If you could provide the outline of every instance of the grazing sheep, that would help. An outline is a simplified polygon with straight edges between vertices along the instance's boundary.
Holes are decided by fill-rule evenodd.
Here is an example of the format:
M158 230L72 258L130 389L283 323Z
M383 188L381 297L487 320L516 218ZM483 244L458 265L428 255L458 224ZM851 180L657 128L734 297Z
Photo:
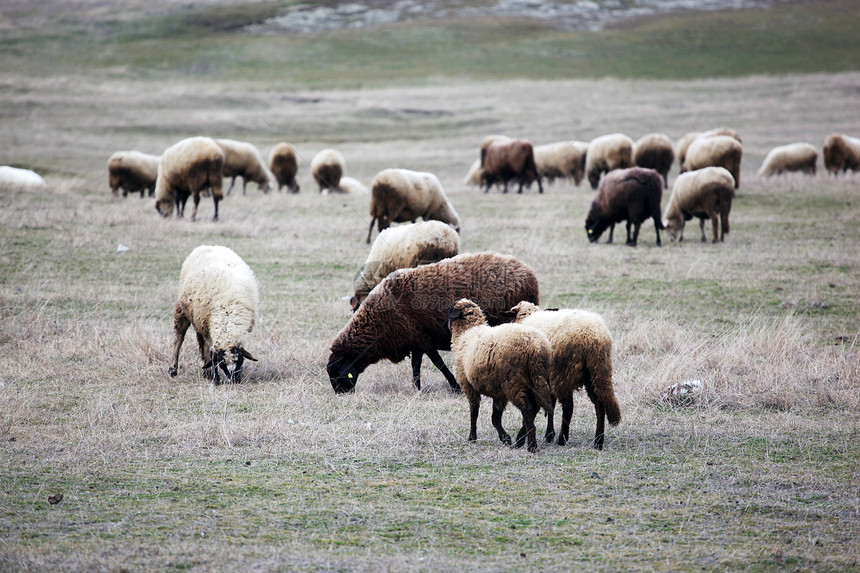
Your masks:
M597 189L601 176L614 170L628 168L633 166L633 140L624 134L614 133L597 137L590 142L586 158L585 171L592 189Z
M257 361L244 347L246 335L253 329L259 302L258 287L253 272L237 254L227 247L203 245L194 249L184 261L181 269L179 294L174 313L174 333L173 363L169 370L170 377L176 377L178 370L179 353L188 327L193 326L196 333L201 357L206 376L219 384L218 366L222 369L229 382L241 383L242 370L244 359Z
M460 243L458 234L448 225L439 221L427 221L386 229L379 234L372 246L365 263L353 281L354 294L349 301L354 312L373 288L393 271L403 268L412 268L420 265L438 262L443 259L456 256L459 252Z
M343 176L345 172L345 161L341 153L333 149L324 149L315 155L311 162L311 170L313 178L318 184L320 193L326 191L337 192L341 191L340 184L340 180Z
M664 215L664 226L672 240L682 241L685 222L695 217L699 217L702 234L701 241L706 243L706 237L704 229L706 218L712 221L713 243L723 242L725 234L729 233L729 215L734 195L734 179L726 169L721 167L706 167L698 170L681 174L675 181ZM718 227L721 223L721 230L718 237Z
M663 181L661 176L654 170L637 167L612 171L602 179L596 196L592 203L586 219L586 232L591 243L597 242L602 233L608 228L610 229L608 243L612 243L615 223L627 220L627 246L636 246L641 224L650 217L654 220L656 235L656 245L661 246L660 231L663 227L660 217L660 206L662 195ZM635 228L631 237L631 223Z
M113 195L117 197L120 187L123 191L122 194L124 198L130 193L139 192L142 199L147 191L150 197L154 195L159 165L162 157L135 151L117 151L108 159L109 184Z
M480 159L475 159L469 169L463 180L463 185L476 186L482 186L483 174L481 167L481 163Z
M452 389L459 390L456 379L443 362L438 350L450 350L451 334L445 327L445 319L452 304L462 298L471 298L481 305L491 325L502 323L501 313L522 300L538 303L539 293L537 278L531 268L513 257L486 252L474 254L464 254L432 264L395 271L374 288L332 343L327 368L333 390L338 393L353 392L358 377L368 366L384 359L397 363L411 354L413 384L420 390L420 369L422 357L426 354L447 379Z
M0 191L35 191L45 189L47 185L44 179L38 174L31 170L6 166L0 166Z
M768 177L787 172L793 172L798 171L815 176L818 153L814 146L808 143L793 143L773 148L768 154L757 173L758 177Z
M218 220L218 205L223 196L222 192L224 153L222 149L213 139L206 137L192 137L180 141L163 152L156 183L156 210L164 217L168 217L176 205L178 217L184 217L184 208L189 196L193 197L194 208L190 219L195 220L202 190L211 189L214 205L214 220Z
M268 160L270 170L276 178L279 192L283 186L287 186L288 191L292 193L299 193L300 187L296 180L296 176L298 172L298 164L296 152L292 145L284 142L280 142L271 149Z
M243 195L246 195L246 185L249 180L257 183L260 189L267 193L278 188L277 180L272 172L264 162L258 149L251 143L227 139L215 139L216 143L221 147L225 155L223 167L223 177L231 177L231 184L227 192L228 196L234 185L236 178L241 176L243 180Z
M732 137L742 144L743 143L741 137L737 131L731 128L725 127L719 127L703 132L691 132L686 134L677 142L676 149L676 156L682 173L684 170L684 162L688 148L692 141L701 136L706 138L721 135Z
M376 221L380 233L394 222L415 222L419 216L424 220L438 220L450 225L459 233L460 225L459 217L450 202L438 178L430 173L413 171L405 169L386 169L375 175L371 185L370 222L367 241L369 245L374 224Z
M613 426L617 425L621 418L620 408L614 393L612 377L612 337L602 318L596 313L576 309L544 310L529 302L520 302L510 310L516 323L535 328L547 335L552 347L552 359L550 377L550 387L553 393L552 404L558 399L562 406L562 419L558 440L559 445L565 445L569 438L569 429L573 408L573 392L585 387L587 395L595 407L596 427L593 445L596 449L603 449L605 418ZM554 436L553 407L548 412L546 439L551 442Z
M681 173L711 166L723 167L731 173L734 179L735 189L739 186L740 169L743 152L742 144L732 137L723 135L718 135L710 137L700 137L695 139L688 148Z
M340 178L339 188L343 193L354 194L369 194L369 189L357 179L348 176L344 176Z
M667 135L656 133L644 136L634 143L633 154L633 161L636 166L653 169L659 173L664 178L664 188L668 188L668 174L674 161L675 154L672 140Z
M823 150L824 165L829 173L836 174L840 172L855 171L860 171L860 139L846 135L833 133L827 136L824 141Z
M486 148L482 148L481 162L482 178L485 188L484 193L488 192L493 183L501 183L506 194L508 182L514 180L519 182L518 194L522 192L523 185L536 180L541 194L543 190L540 177L535 162L533 145L526 139L505 139L497 138L489 144Z
M447 323L451 333L456 376L469 403L470 413L470 430L468 441L477 441L476 425L482 394L493 399L492 423L502 443L511 446L511 438L502 425L502 415L509 400L522 411L523 422L514 444L520 448L526 440L529 452L537 452L535 418L540 408L548 412L552 409L552 399L548 385L552 350L546 335L534 328L516 324L504 324L491 327L477 304L468 299L461 299L454 304L448 314Z
M569 178L574 180L575 185L579 185L583 179L587 154L589 146L588 142L574 141L565 141L534 146L534 158L539 175L546 178L552 184L556 178Z

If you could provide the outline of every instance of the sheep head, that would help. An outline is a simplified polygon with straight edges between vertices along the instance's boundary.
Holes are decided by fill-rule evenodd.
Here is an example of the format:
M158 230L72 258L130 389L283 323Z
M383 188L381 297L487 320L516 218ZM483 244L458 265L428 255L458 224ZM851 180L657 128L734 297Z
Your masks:
M334 391L339 394L353 392L360 372L356 362L341 354L336 352L332 352L326 367Z
M453 333L459 328L463 328L467 329L477 325L486 324L486 319L480 307L474 302L468 299L460 299L452 305L447 316L446 325L447 329Z
M227 349L217 349L213 348L210 352L210 360L203 365L203 369L212 368L212 376L215 383L219 383L218 368L221 368L230 383L240 383L241 381L244 360L247 359L253 361L257 360L246 350L240 346L234 346Z

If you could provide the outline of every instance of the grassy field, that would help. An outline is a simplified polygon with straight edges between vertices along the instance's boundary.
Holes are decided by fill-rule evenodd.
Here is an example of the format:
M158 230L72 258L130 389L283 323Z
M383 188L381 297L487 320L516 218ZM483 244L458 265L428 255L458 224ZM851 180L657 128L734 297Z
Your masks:
M790 176L761 181L754 174L769 148L795 140L820 144L830 131L860 134L860 77L850 23L858 11L845 1L782 6L769 13L715 13L648 20L595 35L552 33L515 21L506 48L523 56L482 74L448 42L444 70L404 48L405 76L374 62L376 40L347 31L313 38L255 37L225 25L236 9L200 6L197 23L131 10L122 19L90 9L74 17L36 9L21 22L39 22L39 36L4 29L0 70L0 163L36 168L49 182L45 193L0 190L0 570L512 570L843 571L860 569L860 358L857 344L860 333L860 176ZM569 446L543 445L538 454L505 448L494 436L487 402L479 419L477 444L467 444L468 406L427 363L420 394L410 385L408 364L379 363L362 374L354 395L335 396L324 371L330 342L351 316L344 297L366 256L369 195L319 196L306 166L315 152L331 145L345 154L348 174L367 184L381 168L399 166L437 172L461 216L463 251L494 250L515 255L536 269L545 306L582 307L602 313L614 337L614 379L624 421L608 431L605 451L589 449L595 418L587 397L577 397ZM726 244L698 244L694 222L684 243L655 247L653 225L644 224L638 248L587 243L583 223L593 192L558 181L543 194L483 194L461 182L487 133L517 134L541 143L621 131L635 138L655 130L672 136L728 124L742 133L746 153ZM299 195L263 194L253 186L222 201L220 222L211 223L212 200L202 199L199 222L158 218L152 199L110 197L105 164L112 151L131 148L157 154L180 138L199 134L248 140L265 152L281 138L294 144L302 158ZM192 336L185 342L177 379L167 376L179 267L198 244L227 244L251 265L261 287L261 315L247 347L256 357L242 385L212 387L201 378ZM679 44L692 23L719 32L729 20L752 26L787 20L809 28L809 40L745 35L792 48L775 63L722 50L719 38ZM441 32L489 46L498 41L490 24L438 23L386 27L383 36L429 42ZM558 43L614 61L613 78L576 79L584 69L539 56ZM635 62L645 53L608 57L612 38L668 37L652 60L666 73L657 80ZM659 399L662 388L689 379L703 380L707 390L694 405L674 406ZM727 66L712 74L692 66L697 53ZM318 72L308 62L316 49L333 57ZM509 407L504 422L509 432L519 429L519 412ZM253 22L272 6L238 10ZM335 67L337 52L354 52L355 61ZM827 35L811 22L837 23ZM668 56L690 45L680 61Z

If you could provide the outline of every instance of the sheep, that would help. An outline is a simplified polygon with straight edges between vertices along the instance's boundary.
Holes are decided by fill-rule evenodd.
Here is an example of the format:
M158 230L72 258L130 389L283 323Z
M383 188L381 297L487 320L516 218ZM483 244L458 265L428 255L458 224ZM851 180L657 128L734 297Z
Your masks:
M711 137L721 135L732 137L742 144L743 142L741 137L737 131L731 128L725 127L719 127L703 132L691 132L686 134L677 142L675 154L682 172L684 171L684 161L686 156L687 150L694 139L700 137Z
M36 191L45 189L47 186L45 180L37 173L31 170L13 167L6 165L0 167L0 191Z
M222 369L229 382L240 383L244 359L257 361L244 347L245 339L254 327L259 301L257 282L251 269L236 253L227 247L203 245L195 248L187 257L181 266L179 294L174 313L174 332L173 363L168 372L172 378L178 374L179 353L188 327L193 326L196 333L203 366L207 378L211 378L216 385L219 381L218 366Z
M824 141L823 150L824 165L829 173L836 174L840 172L855 171L860 171L860 139L846 135L833 133L827 136Z
M644 136L634 143L633 152L633 161L636 166L653 169L659 173L663 177L664 183L664 188L668 188L668 174L674 161L675 154L672 140L667 135L656 133Z
M705 225L706 218L712 221L713 243L723 242L725 234L729 234L729 215L734 195L734 178L724 167L706 167L681 174L675 181L663 218L663 224L672 241L682 241L685 222L695 217L700 218L701 242L706 242ZM722 227L718 237L718 226Z
M574 141L565 141L534 146L534 157L539 176L547 178L549 183L553 183L556 178L571 178L577 186L581 183L584 175L586 157L589 146L588 142Z
M460 246L459 235L448 225L439 221L427 221L386 229L379 234L372 246L365 263L354 279L353 284L354 295L350 299L352 310L356 310L372 289L390 273L400 268L411 268L424 264L432 263L458 255Z
M326 369L335 393L353 392L358 377L368 366L384 359L397 363L411 354L413 385L420 390L420 369L422 357L426 354L447 379L452 390L459 391L459 386L437 351L450 349L451 335L444 327L447 313L453 303L462 298L469 298L481 304L490 325L503 323L500 313L522 300L538 303L539 293L538 281L532 269L514 257L487 252L473 254L463 254L436 263L393 272L374 288L332 343Z
M793 143L773 148L769 151L757 173L758 178L767 177L782 174L780 173L798 171L815 176L818 153L814 146L808 143Z
M460 218L451 204L438 178L430 173L413 171L405 169L385 169L377 174L371 183L370 224L366 241L369 245L374 223L377 223L379 233L389 227L392 222L415 222L419 216L424 220L438 220L451 225L458 233L460 229Z
M214 220L218 220L218 204L223 197L222 186L222 171L224 160L224 151L213 139L206 137L193 137L182 140L165 150L159 167L156 184L156 210L164 217L168 217L176 205L178 217L184 217L184 208L189 196L193 196L194 209L190 220L195 220L199 203L201 191L210 188L214 203Z
M597 189L601 176L614 170L628 168L633 166L633 140L624 134L614 133L597 137L590 142L586 158L585 171L592 189Z
M353 194L368 194L369 190L362 182L352 177L347 176L343 176L340 180L338 189L344 193Z
M223 177L231 177L231 184L227 192L228 196L235 183L236 178L241 176L243 180L243 195L246 195L246 185L249 180L257 183L260 189L267 193L278 188L278 184L274 175L263 160L258 149L251 143L228 139L215 139L216 143L221 147L225 155L223 167Z
M476 186L481 186L483 178L480 159L475 159L469 169L463 180L463 185Z
M731 173L734 179L735 188L737 189L739 185L740 169L743 152L742 144L732 137L723 135L718 135L710 137L698 137L690 145L687 151L681 173L711 166L724 167Z
M311 170L313 178L318 184L320 193L327 191L337 192L340 191L340 180L345 172L345 161L341 153L333 149L324 149L315 155L311 162Z
M271 149L268 160L270 170L276 178L279 192L285 185L290 193L299 193L300 187L296 180L296 176L298 172L298 164L296 152L292 145L285 142L280 142Z
M492 423L502 443L511 446L511 438L502 425L502 415L509 400L521 410L523 422L515 442L516 447L521 447L527 440L529 452L537 452L535 417L542 407L547 413L553 408L549 385L552 351L548 337L537 329L518 324L503 324L491 327L477 304L468 299L461 299L454 304L448 314L447 325L451 332L452 346L456 376L468 401L470 410L470 430L468 441L473 442L477 440L476 426L482 394L493 399Z
M109 185L113 195L117 197L120 187L123 191L122 196L127 197L128 193L140 192L140 198L144 198L146 191L151 198L155 192L156 181L161 157L137 151L117 151L108 159Z
M550 374L550 387L553 393L552 406L548 412L546 440L552 442L555 432L553 418L553 411L556 398L562 403L562 418L557 445L565 445L569 439L569 429L573 408L573 392L585 387L587 395L595 407L596 427L593 448L603 449L605 418L613 427L619 424L621 418L620 407L614 393L612 377L612 337L602 318L597 313L576 309L551 309L543 310L529 302L520 302L509 311L515 323L535 328L547 335L552 348L552 358Z
M662 178L655 170L637 167L625 169L612 171L602 179L597 194L590 207L586 220L586 232L591 243L597 242L606 227L610 229L608 243L612 243L615 223L626 220L627 240L626 245L636 247L641 223L650 217L654 220L656 235L656 245L661 246L660 231L663 227L660 217L660 208L663 184ZM635 227L631 238L631 224Z
M482 148L481 162L482 180L485 186L484 193L488 192L493 183L503 183L503 193L507 193L507 185L510 180L517 180L519 184L518 193L522 192L523 185L536 180L540 193L543 193L542 182L535 163L533 145L525 139L504 139L498 138L489 144L486 148Z

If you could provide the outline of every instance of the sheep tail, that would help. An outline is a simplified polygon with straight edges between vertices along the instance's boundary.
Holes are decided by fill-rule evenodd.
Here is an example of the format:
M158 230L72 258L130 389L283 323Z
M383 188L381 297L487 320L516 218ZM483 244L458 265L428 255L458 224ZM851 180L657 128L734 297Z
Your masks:
M373 228L373 227L376 221L376 217L375 216L370 220L369 230L366 243L367 242L369 245L371 237Z
M588 366L591 382L589 390L593 401L603 405L606 417L610 425L615 426L619 424L621 420L620 407L614 392L612 377L611 348L603 348L597 353L596 360L589 362Z
M535 386L532 389L537 403L548 415L553 409L553 400L549 385L548 376L544 373L537 373L533 378Z

